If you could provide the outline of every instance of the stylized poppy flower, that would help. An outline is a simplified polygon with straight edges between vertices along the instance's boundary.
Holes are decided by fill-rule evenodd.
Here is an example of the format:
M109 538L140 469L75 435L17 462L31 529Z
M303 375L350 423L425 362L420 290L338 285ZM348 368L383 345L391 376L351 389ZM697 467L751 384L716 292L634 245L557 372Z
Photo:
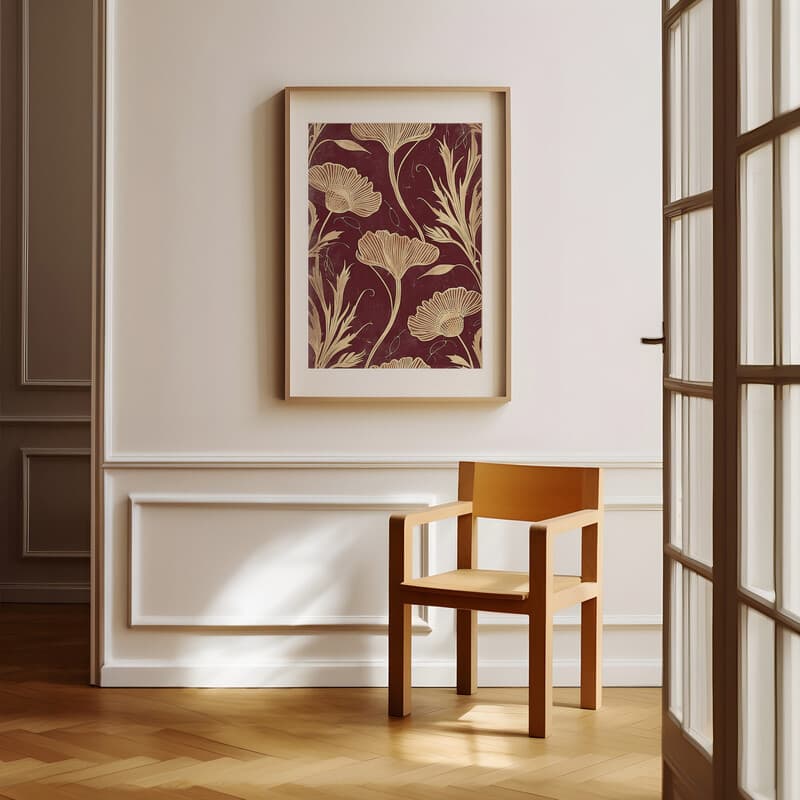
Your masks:
M391 233L387 230L367 231L359 240L356 255L357 259L366 265L383 268L388 271L399 281L408 269L415 266L431 265L439 256L439 249L434 245L427 243L422 240L395 233Z
M379 365L372 365L370 369L419 369L421 368L430 369L430 366L422 359L418 357L405 356L400 358L392 359Z
M482 303L480 293L461 287L451 287L442 292L435 292L433 296L419 305L415 314L408 319L407 328L413 336L422 341L430 341L440 336L452 338L460 336L464 328L464 319L480 311Z
M352 123L351 132L353 136L361 140L376 141L380 142L388 152L393 153L405 144L416 141L421 141L430 137L433 131L433 126L429 123Z
M363 176L354 168L347 168L340 163L327 162L309 168L309 185L325 193L325 204L327 209L334 213L351 212L361 217L368 217L377 211L381 204L382 194L373 190L373 183Z

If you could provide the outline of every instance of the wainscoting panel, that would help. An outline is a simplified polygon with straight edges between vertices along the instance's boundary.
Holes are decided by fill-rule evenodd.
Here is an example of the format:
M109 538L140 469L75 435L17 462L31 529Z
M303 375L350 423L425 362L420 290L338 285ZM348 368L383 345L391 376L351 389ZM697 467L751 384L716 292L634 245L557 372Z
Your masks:
M457 467L432 461L362 463L308 460L303 463L189 464L105 465L106 525L106 656L102 671L102 685L305 686L385 685L386 679L386 592L388 517L393 511L452 500L456 495ZM606 566L607 593L604 674L607 685L657 685L660 681L660 470L649 465L616 465L607 469ZM484 685L522 685L527 679L527 629L519 616L481 614L479 621L479 681ZM419 685L453 685L455 676L454 612L446 609L414 609L414 681ZM525 525L480 521L479 554L481 565L525 569ZM449 520L418 532L414 571L441 571L455 567L455 527ZM559 685L575 684L579 669L577 609L567 610L556 620L554 676ZM567 534L559 545L558 568L576 567L577 534Z
M86 157L91 151L92 0L58 3L39 0L4 0L0 6L0 205L0 486L0 602L87 602L89 598L89 562L88 553L90 476L89 472L91 329L91 166Z
M22 449L23 533L23 556L45 558L88 558L90 554L90 450L86 448L51 448Z
M46 0L21 0L22 81L21 304L20 359L22 387L90 387L92 214L92 0L73 0L69 3L53 3Z
M374 534L385 529L387 515L431 505L431 497L351 497L159 494L130 496L129 607L130 626L295 628L308 627L364 628L387 625L386 570L374 566L387 563L387 537ZM360 579L353 582L331 581L330 564L343 564ZM427 528L421 532L417 547L423 563L427 563ZM419 614L414 621L418 630L430 630Z

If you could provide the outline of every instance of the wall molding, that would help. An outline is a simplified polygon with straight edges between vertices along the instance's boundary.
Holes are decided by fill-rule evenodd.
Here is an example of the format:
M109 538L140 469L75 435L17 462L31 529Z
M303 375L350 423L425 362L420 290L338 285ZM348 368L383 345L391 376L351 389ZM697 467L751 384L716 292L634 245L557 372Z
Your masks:
M286 660L276 662L246 665L239 664L179 665L149 660L112 662L103 666L101 673L101 685L108 687L230 687L234 688L337 687L385 687L387 683L387 668L385 659L361 660ZM644 659L606 659L603 663L603 686L661 686L662 665L661 658ZM478 661L478 686L524 687L528 685L528 665L526 660L486 660ZM453 687L455 683L455 660L429 661L415 659L412 668L412 683L418 687ZM579 659L555 659L553 667L554 686L579 686Z
M390 469L420 470L437 469L456 471L459 461L451 456L415 456L411 455L377 456L366 455L346 456L316 455L289 457L283 455L254 457L250 455L176 454L143 454L121 453L107 458L102 465L103 469L187 469L210 468L275 469ZM549 454L504 457L484 454L463 457L470 460L503 463L532 464L545 464L555 466L597 466L611 470L662 470L662 461L658 459L643 460L627 456L576 455L568 457Z
M25 583L18 582L14 583L0 583L0 603L89 603L90 589L88 583L69 584L65 583L49 582Z
M22 472L22 558L89 558L91 554L89 549L72 551L62 550L51 550L45 551L32 549L30 538L30 511L31 459L36 457L49 456L59 456L87 458L91 456L91 448L68 448L47 447L43 448L21 448Z
M30 179L29 172L30 150L30 5L29 0L22 0L21 9L21 177L21 218L20 239L21 243L20 266L20 386L29 388L36 387L62 388L71 387L86 388L91 386L91 378L31 378L29 370L29 348L28 341L29 319L29 239L30 217Z
M65 423L70 423L91 424L91 416L77 415L22 415L0 414L0 424L13 424L46 423L56 424Z
M337 511L410 511L429 506L436 502L433 495L363 496L317 496L182 493L134 493L129 495L128 572L128 628L250 629L254 628L290 630L321 628L328 630L368 631L388 629L388 618L384 616L364 615L317 615L237 617L234 622L230 618L211 615L197 616L145 615L137 613L138 604L136 575L140 565L137 556L137 544L141 536L141 507L148 505L194 506L266 506L273 510L312 511L330 510ZM412 615L412 630L418 633L431 632L427 608L415 606ZM422 575L428 574L429 554L429 527L424 525L420 527L420 554Z

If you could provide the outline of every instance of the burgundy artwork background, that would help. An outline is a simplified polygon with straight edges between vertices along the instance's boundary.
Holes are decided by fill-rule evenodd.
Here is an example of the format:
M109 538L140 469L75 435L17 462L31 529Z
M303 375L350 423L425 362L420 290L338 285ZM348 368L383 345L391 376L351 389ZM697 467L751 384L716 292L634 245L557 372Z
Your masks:
M351 270L344 292L344 305L358 305L350 330L357 333L345 352L365 354L361 361L349 368L366 368L367 357L390 319L391 301L375 270L359 261L356 256L359 239L369 231L386 231L418 239L419 233L399 205L389 177L387 151L381 142L358 139L352 133L350 123L326 123L319 138L323 142L314 149L308 167L330 162L354 169L373 184L374 191L381 193L381 204L377 211L364 218L352 213L331 214L324 232L341 231L340 235L319 256L320 271L328 292L348 264ZM442 275L424 275L438 264L466 264L468 260L460 247L454 243L436 241L426 234L425 240L439 248L439 256L433 263L409 268L402 280L402 295L396 319L375 353L371 366L406 357L422 359L430 368L443 369L463 368L470 365L455 363L448 356L468 358L460 338L439 335L431 341L421 341L409 332L408 321L422 303L437 293L456 286L481 294L480 282L469 269L459 266ZM395 155L396 168L411 149L401 168L398 181L400 192L411 214L425 231L427 226L443 226L425 200L436 208L436 200L430 176L446 185L446 172L440 152L440 140L444 140L453 152L453 162L462 161L456 171L456 178L461 181L472 140L477 142L478 154L482 152L480 125L466 123L430 123L433 129L430 136L420 142L403 145ZM472 348L475 335L481 330L483 313L482 309L465 317L461 339ZM308 198L321 222L328 216L324 192L308 185ZM482 180L482 158L467 189L468 202L476 183ZM356 142L364 151L345 149L334 140ZM469 360L479 367L481 347L477 345ZM481 230L479 226L475 239L479 260L481 253ZM314 352L309 344L309 368L315 368ZM309 255L309 276L316 259ZM309 285L309 303L315 302ZM383 272L391 286L393 280Z

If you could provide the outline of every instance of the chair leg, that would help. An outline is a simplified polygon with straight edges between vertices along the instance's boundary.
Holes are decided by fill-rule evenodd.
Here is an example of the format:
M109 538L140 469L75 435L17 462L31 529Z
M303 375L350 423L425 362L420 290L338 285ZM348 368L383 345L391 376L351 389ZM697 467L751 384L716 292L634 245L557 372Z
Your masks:
M552 615L541 611L529 614L529 737L543 738L547 736L552 713Z
M390 716L401 717L409 715L411 711L411 606L398 602L390 602L389 608L388 655L388 712Z
M477 690L477 612L468 610L457 610L456 615L457 675L457 694L464 695L471 695Z
M597 709L601 707L602 701L602 610L599 598L593 598L582 602L581 607L581 674L580 707L586 709Z

